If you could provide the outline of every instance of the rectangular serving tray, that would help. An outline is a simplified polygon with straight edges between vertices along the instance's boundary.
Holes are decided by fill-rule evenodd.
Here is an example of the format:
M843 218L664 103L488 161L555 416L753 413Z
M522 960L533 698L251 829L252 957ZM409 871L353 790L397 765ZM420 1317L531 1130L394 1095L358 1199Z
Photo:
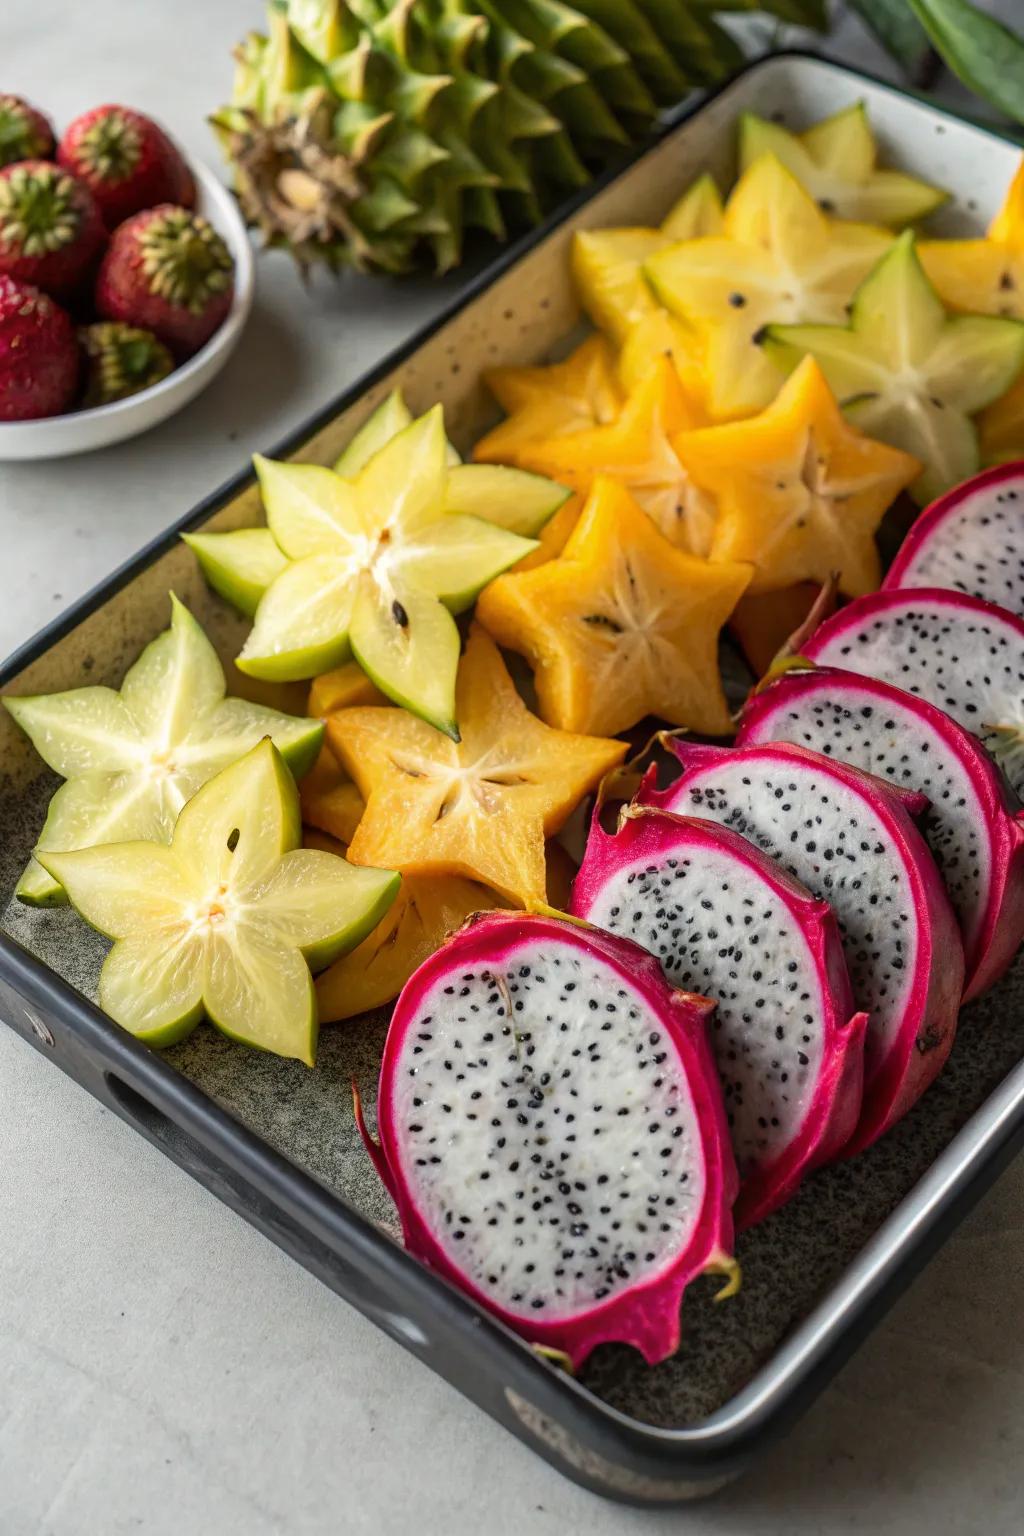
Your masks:
M602 1349L576 1381L538 1358L525 1344L405 1253L394 1236L394 1216L358 1143L347 1086L355 1074L371 1104L386 1015L323 1030L317 1070L238 1048L206 1026L170 1052L154 1054L111 1023L91 1001L103 945L66 909L35 911L12 901L13 885L33 845L55 782L4 712L0 728L0 1016L234 1209L560 1469L594 1491L632 1503L674 1503L705 1493L731 1478L789 1427L1024 1141L1024 971L1020 966L991 994L965 1010L950 1065L916 1109L868 1154L815 1175L796 1201L739 1241L745 1287L728 1305L713 1308L703 1281L686 1297L682 1350L653 1370L628 1349ZM580 319L569 281L568 248L574 229L657 222L696 174L710 168L724 185L732 172L735 116L750 109L796 127L864 98L887 161L949 188L955 195L935 225L945 233L979 232L997 206L1020 153L1011 142L872 79L809 56L788 53L754 64L713 97L685 114L652 148L488 269L447 312L275 452L329 462L388 389L399 386L416 412L441 399L454 443L465 449L496 416L479 376L485 367L557 357ZM177 591L208 629L226 662L232 690L302 709L303 691L261 690L230 666L245 626L207 589L178 533L188 528L228 529L260 522L259 501L248 468L16 653L0 670L3 692L46 692L92 683L117 684L133 657L168 623L168 588Z

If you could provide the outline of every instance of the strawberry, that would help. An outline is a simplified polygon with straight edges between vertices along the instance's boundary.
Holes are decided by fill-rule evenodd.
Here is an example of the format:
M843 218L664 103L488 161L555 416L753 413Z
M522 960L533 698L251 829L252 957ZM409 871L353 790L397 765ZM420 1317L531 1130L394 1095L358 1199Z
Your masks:
M44 161L26 160L0 168L0 273L32 284L61 300L71 297L89 273L106 239L100 212L88 188L65 170Z
M0 166L27 159L50 159L55 147L55 138L52 126L46 117L22 98L8 93L0 93Z
M173 370L174 362L169 350L150 332L116 322L98 322L79 329L79 340L85 359L85 382L81 404L86 408L100 406L129 397L159 382Z
M105 319L121 321L153 332L181 361L196 352L220 326L232 305L234 261L224 241L205 219L181 207L166 204L140 212L126 221L113 233L98 274L95 297L96 311Z
M57 151L57 161L87 184L96 200L109 231L135 213L164 202L190 207L194 206L196 186L181 154L163 130L149 118L130 108L109 104L95 108L76 119L65 131Z
M78 382L79 354L71 318L48 296L35 287L0 274L0 421L19 421L56 415L68 409L74 398Z

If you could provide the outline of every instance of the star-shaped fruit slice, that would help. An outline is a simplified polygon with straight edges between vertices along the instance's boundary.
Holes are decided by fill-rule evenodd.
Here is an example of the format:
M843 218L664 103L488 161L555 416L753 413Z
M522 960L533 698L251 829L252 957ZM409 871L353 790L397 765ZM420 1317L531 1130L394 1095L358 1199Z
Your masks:
M287 567L288 560L268 528L245 528L222 533L185 533L180 536L197 557L204 576L210 587L247 617L253 616L266 589Z
M818 364L807 356L764 412L747 420L681 434L676 447L695 480L715 498L719 509L709 559L749 562L755 571L748 590L752 596L807 581L824 582L835 570L842 593L853 597L876 589L882 576L874 534L887 508L921 471L919 459L868 437L846 422Z
M597 334L587 339L562 362L542 367L506 367L492 370L485 375L486 382L507 417L476 444L473 457L480 463L520 465L519 448L540 439L570 434L612 422L621 408L622 394L616 375L614 357L608 342Z
M948 315L917 258L913 234L905 233L856 292L847 326L771 326L764 340L764 349L778 366L791 371L808 352L816 359L850 421L871 437L913 454L924 466L910 491L923 504L974 473L979 463L978 437L971 417L1006 391L1024 365L1024 323L1000 317Z
M1024 376L1020 376L1007 392L982 411L977 420L982 464L989 465L1024 459Z
M481 595L477 616L501 645L524 654L533 665L540 716L561 730L607 735L625 731L649 714L708 735L727 735L732 728L718 669L718 635L750 580L750 565L708 563L671 546L620 484L599 476L562 556L535 570L501 576Z
M644 272L644 261L674 241L720 233L723 214L720 196L712 178L705 174L673 207L660 229L645 227L610 228L580 231L574 235L571 259L572 274L583 308L597 327L620 347L637 321L661 309Z
M51 800L36 851L76 849L133 839L168 842L181 808L207 780L268 735L281 750L297 778L307 771L317 757L323 734L321 721L294 717L236 697L225 697L225 678L217 653L197 621L172 593L172 624L145 649L117 689L91 686L51 695L6 697L3 702L48 766L66 780ZM29 904L54 904L65 899L59 882L33 857L22 876L16 894Z
M348 850L352 862L398 868L404 873L456 875L484 883L510 901L527 906L545 903L545 837L557 833L579 803L626 754L626 743L553 730L529 712L516 690L494 643L481 629L473 627L459 670L457 697L462 733L458 744L406 711L362 707L333 715L326 726L330 748L363 794L367 805Z
M301 848L298 798L293 777L271 741L265 740L205 784L180 812L169 847L136 840L42 856L52 877L65 887L73 904L91 925L115 941L99 975L99 1003L115 1021L147 1044L164 1047L183 1039L204 1016L238 1042L313 1065L317 1039L317 1014L310 966L318 969L361 941L377 924L397 893L401 878L391 871L354 866L331 854Z
M804 321L832 322L844 320L847 304L856 287L892 241L888 231L873 226L829 219L775 156L765 154L744 173L728 201L722 236L681 242L649 258L645 270L663 304L701 332L705 348L706 406L714 420L734 419L761 409L773 398L782 379L758 345L765 324Z
M985 238L921 241L918 248L921 263L940 298L947 307L959 313L976 313L1024 320L1024 162L1023 158L1008 189L1003 205L992 222Z
M949 199L945 191L904 173L878 167L878 150L864 102L857 102L798 134L753 113L742 114L739 121L739 157L741 173L764 154L772 154L787 168L827 214L843 219L899 227L922 219Z
M435 408L388 440L351 479L325 467L256 460L270 531L290 562L261 598L252 631L236 662L242 671L277 681L311 677L348 659L350 652L382 693L455 736L454 687L460 644L453 615L471 605L481 587L536 546L509 525L538 516L530 495L538 480L508 468L501 472L506 499L500 509L505 526L497 526L500 490L480 484L479 466L449 466L441 407ZM466 511L450 511L453 479L466 506L486 497L492 514L489 522ZM545 486L546 516L564 499L564 491Z
M703 413L686 398L673 367L665 357L658 356L628 399L615 423L568 437L537 442L521 450L521 459L534 469L571 487L582 496L587 496L597 476L607 475L626 487L659 530L674 546L702 557L710 547L716 511L713 499L694 483L673 445L679 432L704 424Z

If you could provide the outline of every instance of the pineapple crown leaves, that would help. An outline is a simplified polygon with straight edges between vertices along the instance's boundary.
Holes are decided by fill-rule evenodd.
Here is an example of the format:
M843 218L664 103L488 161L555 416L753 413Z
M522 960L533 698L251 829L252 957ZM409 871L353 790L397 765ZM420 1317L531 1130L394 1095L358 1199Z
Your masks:
M719 78L741 60L736 43L716 23L702 0L411 0L272 0L266 37L252 34L239 47L233 103L213 118L234 164L242 209L270 242L290 244L300 262L404 272L430 258L440 271L460 261L465 228L478 227L502 238L508 224L536 223L568 192L586 183L594 167L650 129L660 107L680 99L688 87ZM813 23L820 8L816 0L779 0Z

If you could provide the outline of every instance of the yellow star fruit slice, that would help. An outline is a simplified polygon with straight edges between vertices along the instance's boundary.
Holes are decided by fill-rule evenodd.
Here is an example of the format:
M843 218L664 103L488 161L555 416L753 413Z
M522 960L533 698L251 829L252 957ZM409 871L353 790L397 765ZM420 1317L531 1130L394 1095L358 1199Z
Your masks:
M838 573L840 590L851 598L876 589L882 576L874 535L887 508L921 471L921 462L909 454L872 439L846 422L818 364L807 356L763 413L744 421L681 434L676 445L693 478L715 498L719 509L709 559L750 562L754 572L748 591L752 596L808 581L824 582L834 570Z
M648 715L710 735L730 734L731 723L718 668L718 635L750 580L750 565L710 564L673 547L618 483L599 476L574 531L560 557L529 573L508 573L489 585L478 604L478 617L500 644L526 655L534 667L539 711L544 720L561 730L608 736L626 730Z
M204 1015L233 1040L313 1065L319 1026L311 973L355 945L377 924L397 893L401 878L391 871L354 866L331 854L301 848L298 798L293 777L268 739L205 784L180 813L169 847L138 840L41 856L85 920L115 942L100 972L98 995L101 1007L131 1034L153 1046L168 1046L187 1036Z
M1022 158L1002 204L984 239L921 241L918 248L921 264L943 303L952 310L961 313L976 313L1024 320L1024 162Z
M480 463L520 465L519 447L542 438L567 435L614 421L622 404L622 393L616 376L613 352L602 335L589 337L562 362L542 367L494 369L485 375L485 381L507 417L476 444L473 457Z
M762 345L779 367L793 370L808 352L816 359L850 422L870 436L914 455L924 467L910 489L916 499L925 504L978 469L978 438L971 418L1006 391L1024 365L1024 323L997 317L948 315L917 258L913 234L907 231L860 287L853 301L848 326L803 325L771 327Z
M878 148L872 132L865 103L859 101L798 134L753 113L742 114L739 121L739 157L741 173L764 154L773 154L796 178L824 212L842 219L899 227L922 219L949 199L945 191L904 173L878 167Z
M3 702L48 766L67 781L53 794L36 851L76 849L132 839L168 842L181 808L207 780L268 735L282 751L297 777L306 772L317 756L324 731L320 721L297 718L239 698L226 697L225 677L217 653L195 618L172 593L172 625L148 645L126 675L119 690L92 686L49 695L6 697ZM53 904L66 899L59 883L33 857L15 891L28 904Z
M367 805L348 850L352 862L398 868L404 873L456 875L481 882L516 904L535 905L546 900L544 837L557 833L582 799L626 753L626 743L553 730L530 713L517 692L492 639L474 627L459 668L457 697L462 739L457 743L406 711L357 707L331 716L326 727L331 750L362 792Z
M729 420L753 413L770 403L781 382L780 374L758 345L766 324L793 321L840 322L855 288L892 241L888 231L874 226L829 219L774 155L763 155L744 173L728 201L722 236L681 242L649 258L645 269L662 304L700 331L705 349L705 403L713 420Z
M982 464L992 465L1024 458L1024 375L1021 375L1006 392L983 410L977 419Z
M674 445L679 432L703 424L704 416L686 397L668 359L657 356L612 425L522 446L521 458L533 468L555 478L586 497L598 475L607 475L626 487L663 535L677 547L703 557L711 546L716 511L713 499L692 480Z

